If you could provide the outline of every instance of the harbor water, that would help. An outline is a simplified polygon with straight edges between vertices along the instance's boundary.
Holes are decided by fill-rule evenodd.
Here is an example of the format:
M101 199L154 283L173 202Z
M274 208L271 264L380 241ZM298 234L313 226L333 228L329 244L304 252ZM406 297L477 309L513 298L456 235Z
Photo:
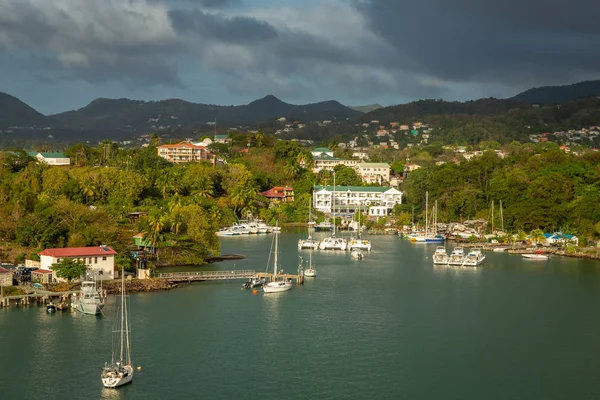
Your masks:
M137 370L132 384L118 389L102 389L99 371L111 355L111 336L115 298L110 296L102 317L62 311L49 316L43 307L0 309L0 395L2 399L277 399L477 399L600 399L600 316L600 262L554 257L547 261L533 261L505 253L489 253L480 268L434 266L431 259L436 245L414 244L394 236L366 236L373 241L373 250L361 260L352 260L348 252L312 252L318 276L287 292L267 295L241 289L243 281L189 283L171 291L131 294L132 359ZM222 254L241 253L247 258L199 268L204 269L253 269L265 272L273 235L221 237ZM281 264L286 273L296 273L300 254L306 263L309 250L296 250L300 232L282 232L279 243Z

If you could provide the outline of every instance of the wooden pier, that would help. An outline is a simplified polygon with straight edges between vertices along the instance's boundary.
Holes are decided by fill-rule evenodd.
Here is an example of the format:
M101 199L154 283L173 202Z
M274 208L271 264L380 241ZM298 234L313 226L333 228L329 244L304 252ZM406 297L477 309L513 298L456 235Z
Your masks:
M6 296L0 297L0 307L9 307L13 304L19 306L23 306L30 305L32 302L45 304L51 301L56 301L57 304L66 303L70 305L71 295L81 293L78 289L77 291L57 292L52 292L42 291L26 294Z
M153 278L165 280L173 283L182 282L207 281L220 280L230 280L247 279L255 277L265 278L269 280L273 280L273 274L257 272L254 270L223 270L219 271L205 271L183 272L178 272L158 273ZM285 279L292 279L299 285L304 282L304 276L300 271L298 275L290 274L277 274L278 278L282 277Z

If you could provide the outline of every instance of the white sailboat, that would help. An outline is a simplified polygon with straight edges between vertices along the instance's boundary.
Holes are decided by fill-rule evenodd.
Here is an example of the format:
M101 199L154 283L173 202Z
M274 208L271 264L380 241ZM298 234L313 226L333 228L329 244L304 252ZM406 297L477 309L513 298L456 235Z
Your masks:
M286 280L284 276L278 277L278 240L279 234L277 230L274 230L275 235L274 239L275 243L273 277L271 281L263 285L263 289L264 293L273 293L286 291L291 289L292 285L291 281ZM275 227L278 227L277 223Z
M312 263L312 249L313 251L312 247L309 251L309 261L308 270L307 268L304 272L304 276L307 277L316 277L317 272L313 264Z
M332 197L333 224L332 227L332 235L322 240L319 245L319 249L324 250L347 250L348 244L346 239L336 237L335 212L335 170L333 173L334 181Z
M132 381L134 373L133 364L131 360L130 345L130 334L127 304L125 292L125 288L124 271L122 271L121 282L121 299L117 314L118 316L115 321L115 330L113 330L113 338L112 355L110 364L106 362L101 374L101 379L104 387L111 388L115 388L126 384Z
M299 239L298 244L298 250L307 249L318 249L319 245L319 240L312 238L312 232L314 229L314 221L312 221L312 198L309 204L309 214L308 221L307 225L308 235L306 239Z
M437 200L433 213L433 233L429 233L428 214L428 192L426 192L426 200L425 221L426 225L424 233L420 233L413 235L408 236L412 242L425 243L444 243L445 239L444 236L437 234Z
M370 241L362 238L362 228L360 218L361 214L360 207L359 207L358 230L358 234L348 242L348 247L350 251L355 249L371 251L372 245Z

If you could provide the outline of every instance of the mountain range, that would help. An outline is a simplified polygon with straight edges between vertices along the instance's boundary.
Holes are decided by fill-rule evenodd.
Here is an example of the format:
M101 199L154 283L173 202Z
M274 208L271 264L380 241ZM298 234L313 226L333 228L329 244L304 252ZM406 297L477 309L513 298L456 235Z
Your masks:
M348 107L334 100L302 105L295 105L284 102L273 95L269 95L245 105L227 106L193 103L178 99L155 101L98 98L81 109L45 116L15 97L0 92L0 129L13 126L28 127L52 127L53 130L109 132L147 132L163 128L194 128L216 121L219 126L253 125L283 117L302 121L333 120L347 120L365 122L376 120L388 121L393 120L400 121L434 115L501 115L516 109L529 109L532 103L559 103L584 98L600 96L600 81L588 81L566 86L553 86L530 89L508 99L484 99L462 102L450 102L438 100L422 100L406 104L384 107L377 104L362 106Z

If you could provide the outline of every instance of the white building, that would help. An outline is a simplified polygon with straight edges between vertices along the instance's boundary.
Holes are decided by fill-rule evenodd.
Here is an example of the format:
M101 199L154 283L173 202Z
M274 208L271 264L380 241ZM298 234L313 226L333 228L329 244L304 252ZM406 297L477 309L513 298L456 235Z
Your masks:
M388 215L396 204L402 204L402 197L403 193L396 189L391 187L342 186L335 186L335 193L332 186L316 186L313 195L313 207L324 213L331 214L333 210L333 201L335 198L335 208L336 214L353 214L359 209L368 211L368 216L379 217Z
M42 152L31 152L27 154L35 158L40 162L45 163L49 165L70 165L70 158L66 156L66 155L62 153Z
M351 168L355 168L359 162L358 160L349 160L337 158L326 155L320 155L322 156L313 157L313 168L312 170L315 174L322 170L332 170L338 165L343 165Z
M115 274L115 255L118 253L108 246L95 246L91 247L67 248L54 248L46 249L39 253L40 259L40 270L52 270L52 264L58 263L66 258L75 259L83 262L94 275L98 275L99 271L102 271L103 279L113 279L117 277Z
M389 182L390 178L390 166L386 163L359 163L356 167L357 173L365 183L374 183L381 184L385 182Z

